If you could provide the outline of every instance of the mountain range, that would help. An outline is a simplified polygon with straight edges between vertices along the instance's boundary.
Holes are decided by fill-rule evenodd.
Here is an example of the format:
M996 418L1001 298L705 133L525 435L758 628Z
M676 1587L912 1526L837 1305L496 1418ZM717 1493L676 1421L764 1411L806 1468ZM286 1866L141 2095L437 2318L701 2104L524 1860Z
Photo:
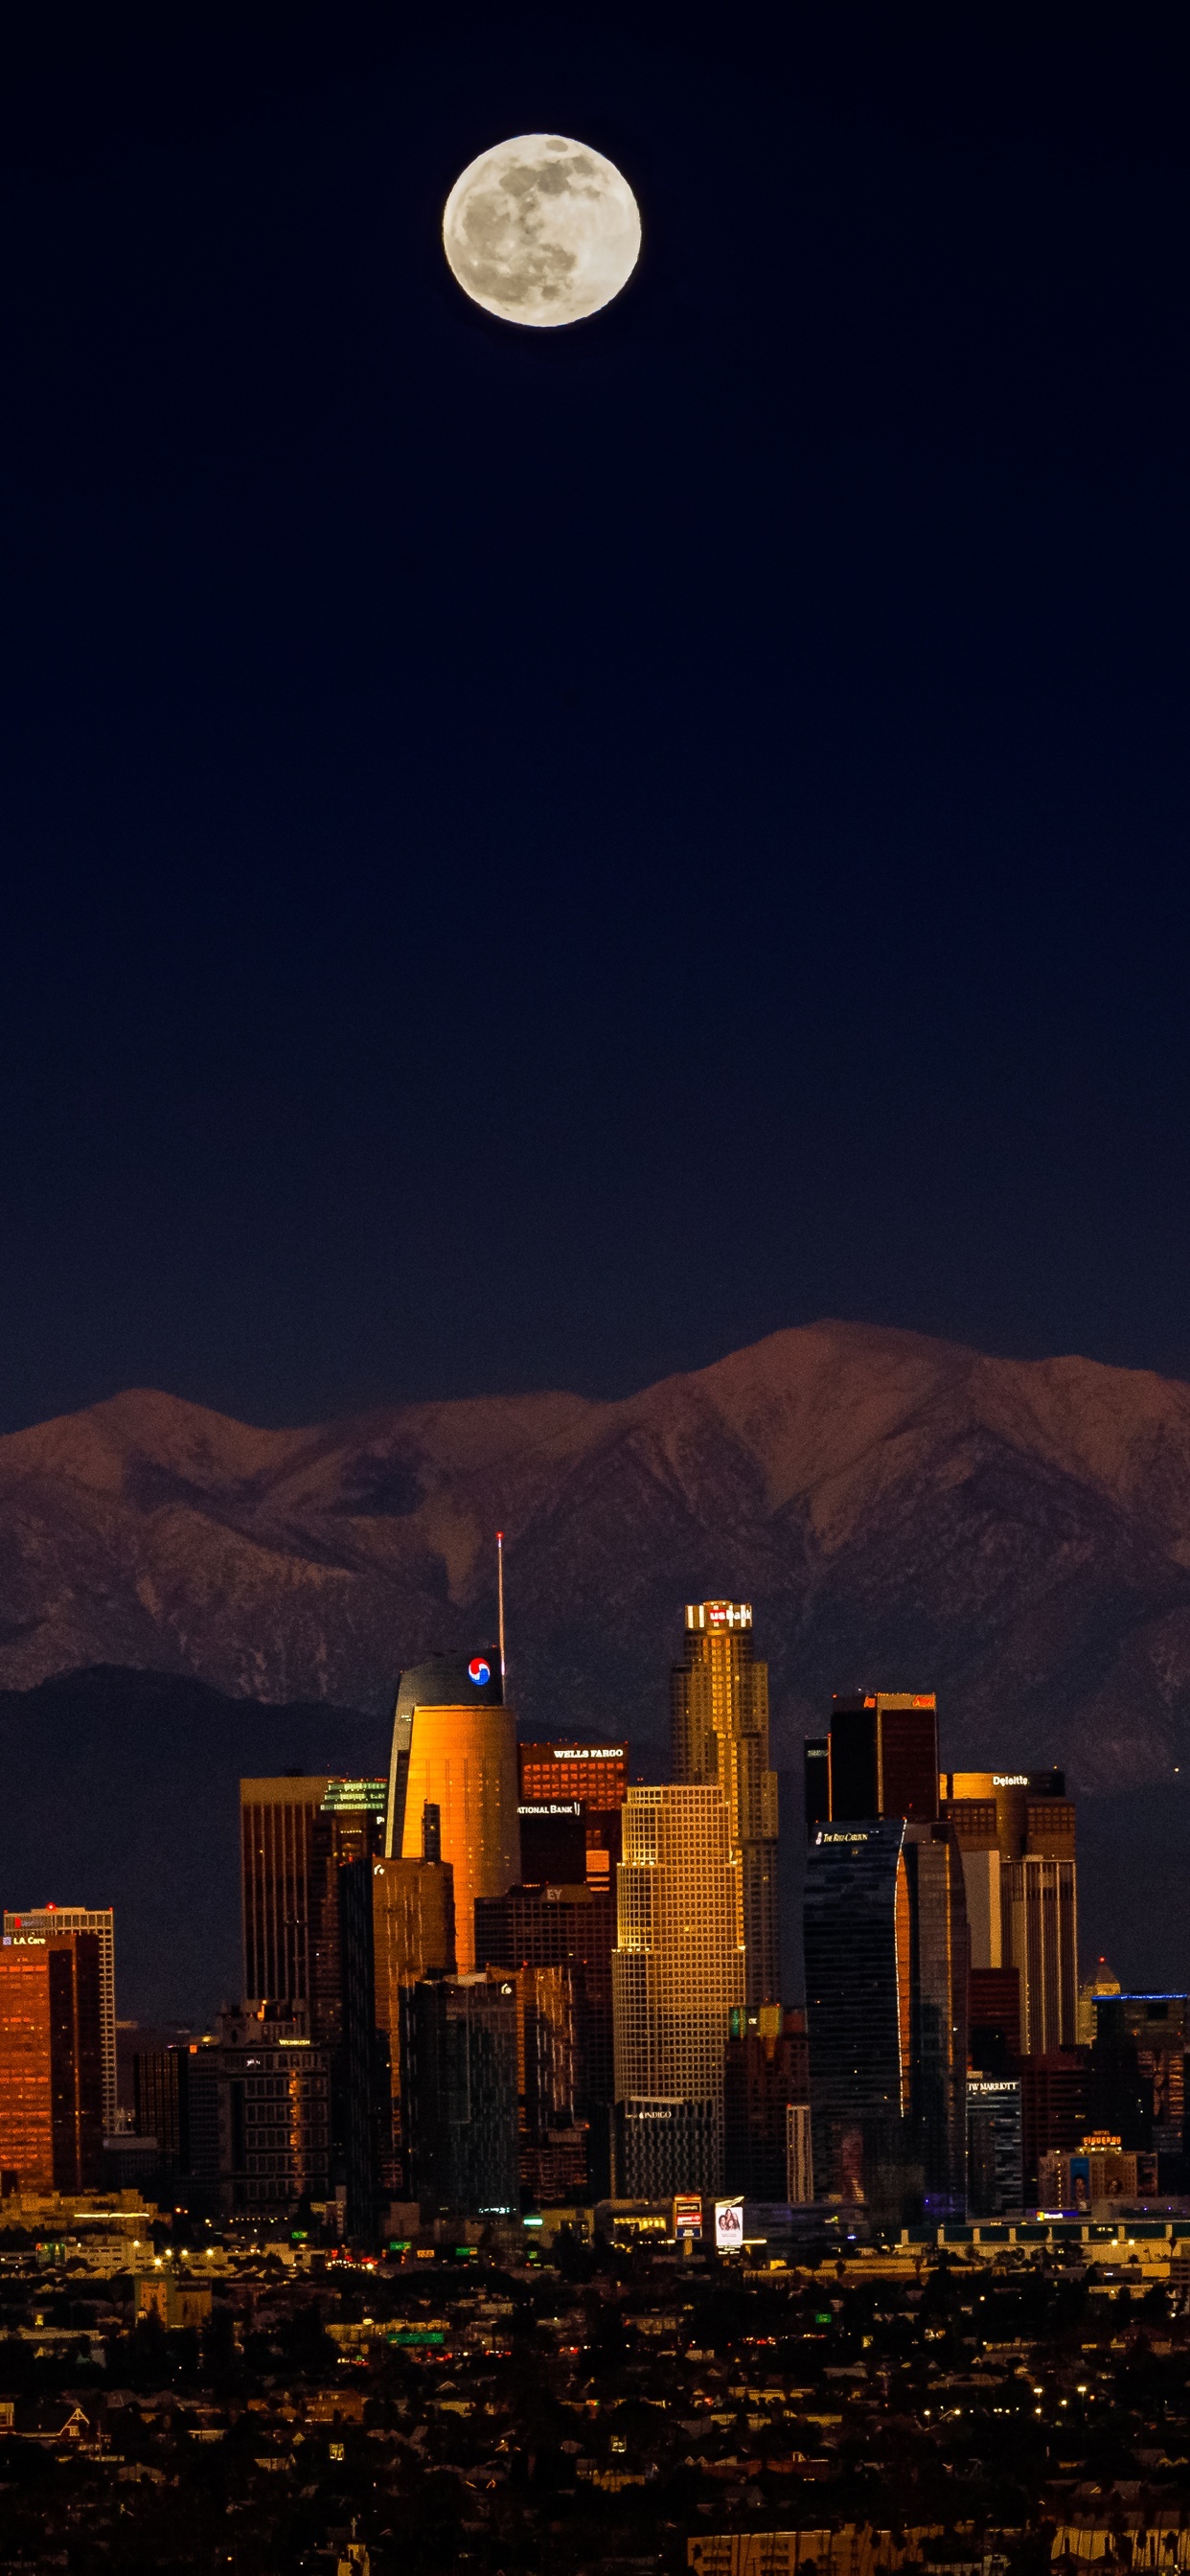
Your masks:
M523 1731L630 1733L638 1776L664 1763L668 1667L680 1649L683 1601L720 1593L753 1600L757 1647L771 1662L774 1754L782 1769L783 1887L789 1992L796 1992L800 1737L821 1726L832 1688L860 1681L939 1691L942 1759L956 1765L1062 1763L1078 1792L1082 1944L1137 1981L1183 1982L1190 1949L1190 1388L1080 1359L1012 1363L911 1334L829 1323L778 1334L711 1367L608 1404L566 1395L395 1407L313 1430L256 1430L161 1393L136 1392L0 1440L0 1895L5 1903L115 1903L122 2012L202 2019L239 1984L236 1777L291 1768L383 1772L396 1672L429 1649L488 1643L495 1624L494 1529L507 1531L510 1682Z
M0 1688L25 1691L51 1676L101 1664L189 1676L228 1696L386 1712L399 1668L432 1649L489 1643L495 1626L494 1530L506 1530L509 1682L524 1728L628 1733L642 1749L664 1743L667 1668L680 1649L683 1602L717 1593L754 1602L757 1649L771 1661L775 1751L788 1764L840 1685L938 1689L944 1760L1007 1766L1059 1761L1082 1790L1169 1781L1190 1750L1190 1387L1072 1357L1024 1364L910 1333L828 1322L778 1333L711 1366L606 1403L563 1393L389 1407L313 1429L256 1429L158 1391L134 1391L0 1440Z

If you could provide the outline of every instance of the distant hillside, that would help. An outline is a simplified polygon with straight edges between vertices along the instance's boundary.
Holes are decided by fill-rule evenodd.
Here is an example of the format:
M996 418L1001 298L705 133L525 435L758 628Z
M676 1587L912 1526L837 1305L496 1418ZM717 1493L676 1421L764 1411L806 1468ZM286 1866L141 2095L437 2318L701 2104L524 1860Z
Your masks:
M786 1763L838 1684L861 1677L940 1690L944 1751L951 1760L1062 1760L1080 1786L1162 1782L1190 1753L1190 1387L1073 1358L1028 1364L997 1360L911 1334L829 1323L776 1335L709 1368L609 1404L564 1394L392 1408L317 1429L261 1432L158 1393L133 1393L0 1441L0 1683L20 1688L97 1663L189 1676L258 1703L319 1700L384 1714L399 1666L432 1648L489 1639L495 1622L492 1532L507 1529L511 1685L525 1725L630 1730L642 1746L663 1741L666 1669L678 1647L682 1601L718 1590L751 1598L772 1671L776 1744Z

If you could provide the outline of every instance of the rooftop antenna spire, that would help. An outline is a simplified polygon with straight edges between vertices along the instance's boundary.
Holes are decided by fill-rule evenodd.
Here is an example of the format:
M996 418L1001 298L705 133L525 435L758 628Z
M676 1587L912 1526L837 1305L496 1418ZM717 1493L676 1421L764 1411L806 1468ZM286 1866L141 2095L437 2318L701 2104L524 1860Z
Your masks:
M498 1632L500 1669L502 1688L505 1680L505 1633L503 1531L498 1531L496 1535L497 1541L498 1576Z

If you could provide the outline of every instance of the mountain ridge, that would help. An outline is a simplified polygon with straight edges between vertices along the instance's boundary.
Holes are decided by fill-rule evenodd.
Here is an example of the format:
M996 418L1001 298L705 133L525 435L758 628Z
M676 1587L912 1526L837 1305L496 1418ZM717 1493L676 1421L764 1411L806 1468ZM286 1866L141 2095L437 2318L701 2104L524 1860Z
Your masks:
M775 1739L786 1762L836 1686L862 1677L939 1689L946 1759L1062 1761L1083 1787L1171 1778L1190 1734L1190 1386L1070 1356L1006 1361L918 1333L828 1321L785 1329L716 1362L612 1400L552 1392L371 1408L331 1423L267 1430L147 1388L0 1438L0 1689L27 1690L55 1675L98 1664L189 1674L222 1692L272 1702L323 1700L382 1713L401 1664L493 1632L495 1527L506 1528L512 1688L525 1722L631 1730L644 1743L663 1738L666 1669L679 1650L682 1601L720 1591L755 1601L758 1649L772 1664Z

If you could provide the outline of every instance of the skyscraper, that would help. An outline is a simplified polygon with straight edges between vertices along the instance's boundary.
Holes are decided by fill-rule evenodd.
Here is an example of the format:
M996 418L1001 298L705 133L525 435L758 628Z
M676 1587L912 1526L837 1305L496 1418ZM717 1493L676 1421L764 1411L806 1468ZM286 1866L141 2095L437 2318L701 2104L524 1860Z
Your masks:
M815 2188L821 2194L865 2202L882 2218L904 2216L923 2206L944 2215L961 2209L964 2194L967 1940L963 1879L957 1848L947 1827L898 1817L817 1827L808 1854L804 1917Z
M475 1899L502 1895L519 1881L518 1780L514 1714L503 1706L496 1659L477 1655L471 1659L436 1657L402 1678L395 1719L385 1846L386 1856L422 1857L422 1814L427 1805L438 1811L441 1857L453 1870L456 1956L461 1977L475 1968Z
M436 1856L441 1844L433 1822L423 1817L423 1854L422 1858L377 1860L372 1865L373 1942L376 2020L389 2052L390 2132L381 2149L381 2179L391 2193L399 2193L404 2184L405 2140L400 2097L400 2004L402 1992L430 1975L454 1975L456 1968L453 1868Z
M1002 1926L1006 1962L1017 1969L1021 1983L1021 2044L1023 2054L1036 2057L1074 2046L1076 2038L1078 1991L1075 1863L1029 1855L1005 1866L1002 1876Z
M499 1655L490 1649L469 1657L436 1653L400 1673L394 1712L386 1818L385 1857L400 1857L405 1844L405 1814L414 1713L417 1707L469 1710L479 1706L498 1707L504 1703Z
M273 1778L247 1778L240 1781L242 1905L245 1967L243 1992L250 1997L308 2001L310 1988L309 1965L310 1866L312 1825L331 1783L329 1775L309 1776L295 1773Z
M0 1945L0 2168L16 2172L24 2189L68 2191L94 2187L100 2179L103 2137L102 1991L99 1935L88 1931L46 1935L6 1932Z
M427 1980L403 1991L401 2002L402 2052L401 2086L408 2127L412 2187L427 2218L441 2213L478 2217L513 2214L519 2207L518 2146L519 2105L517 1999L514 1978L473 1975Z
M724 2179L726 2191L764 2202L779 2202L787 2198L791 2108L809 2103L808 2058L804 2011L769 2004L752 2011L732 2011L725 2069L725 2136ZM803 2189L798 2195L803 2201L812 2195Z
M23 1931L44 1937L82 1932L95 1935L98 1943L100 1998L103 2108L104 2135L115 2133L118 2101L117 2080L116 2015L114 1964L114 1918L112 1909L49 1905L20 1913L4 1912L3 1931L6 1935Z
M576 2118L586 2123L587 2191L600 2198L611 2191L610 2146L614 2075L612 1988L612 1958L615 1927L611 1896L586 1884L512 1888L503 1898L479 1900L476 1905L476 1941L478 1962L514 1971L526 1967L559 1967L568 1972L573 2000L575 2060L574 2093Z
M939 1815L936 1695L863 1691L834 1696L828 1744L829 1819L835 1823L902 1816L913 1822L934 1822ZM812 1747L807 1743L808 1769Z
M1049 2055L1075 2046L1078 2028L1077 1911L1074 1804L1066 1795L1063 1773L1051 1770L1032 1773L946 1772L940 1777L941 1815L952 1825L962 1853L974 1973L1015 1970L1019 1981L1020 2049L1027 2056Z
M314 2044L336 2047L343 2035L347 1985L351 1975L363 1973L359 1960L348 1962L344 1947L343 1909L349 1886L343 1874L348 1865L364 1864L368 1872L383 1848L386 1787L380 1780L334 1778L329 1782L320 1805L311 1822L308 1927L310 2035Z
M615 2074L620 2189L630 2194L718 2189L722 2175L724 2066L732 2009L745 2003L742 1860L734 1845L729 1800L717 1784L631 1787L623 1813L624 1856L617 1873L617 1947L613 1959Z
M168 2178L171 2197L181 2191L192 2211L212 2217L219 2206L219 2045L213 2037L171 2044L162 2050L140 2051L134 2057L135 2128L139 2137L157 2139L161 2172Z
M969 2073L967 2083L968 2163L968 2210L970 2217L992 2219L1018 2215L1023 2210L1022 2125L1021 2084L1019 2078Z
M732 1847L740 1856L745 1956L746 2001L753 2006L780 1998L777 1850L777 1777L769 1762L768 1667L753 1658L751 1605L718 1600L686 1605L686 1658L671 1676L672 1767L675 1783L718 1786L727 1800Z
M190 2063L191 2172L209 2188L213 2179L222 2214L291 2219L302 2200L325 2202L333 2195L332 2051L309 2040L305 2009L261 2004L249 2012L237 2007L220 2014L217 2045L192 2055ZM215 2177L209 2172L210 2139L195 2136L196 2080L200 2075L203 2094L213 2090L217 2125Z
M522 1801L518 1805L522 1885L530 1886L550 1883L572 1885L584 1883L587 1875L587 1847L584 1809L579 1801Z
M335 2016L336 1974L335 1873L340 1861L358 1853L370 1857L380 1851L386 1795L384 1782L294 1773L272 1778L247 1778L240 1781L244 1991L249 1998L310 2004L321 2035L323 2015Z
M571 1973L565 1966L522 1966L511 1974L516 2001L519 2106L518 2121L518 2172L522 2193L540 2206L569 2201L583 2194L587 2179L587 2136L585 2124L576 2119L575 2086L576 2063L574 1997ZM504 1989L510 1972L495 1965L487 1967L488 1980Z
M521 1797L526 1800L577 1799L600 1812L611 1811L623 1806L628 1786L629 1748L625 1742L605 1743L571 1742L523 1742L518 1748Z
M1095 2127L1118 2134L1125 2148L1157 2153L1162 2160L1182 2160L1184 2139L1188 1996L1183 1992L1131 1993L1100 1993L1094 2000L1096 2027L1093 2050L1091 2095ZM1163 2188L1180 2188L1180 2170L1169 2177L1168 2164L1161 2178Z
M391 2121L388 2073L378 2041L373 1986L371 1866L382 1848L387 1790L384 1781L326 1776L284 1775L278 1779L241 1781L241 1809L245 1982L249 2007L291 2008L300 2023L302 2042L329 2080L330 2140L324 2158L334 2187L346 2192L347 2224L353 2234L369 2237ZM235 2157L237 2206L262 2205L255 2186L266 2170L251 2160L242 2172ZM248 2070L232 2100L255 2103L258 2090ZM303 2146L301 2168L311 2160Z
M614 1872L621 1856L621 1813L628 1783L629 1747L623 1740L607 1744L571 1741L566 1743L536 1742L518 1746L521 1803L525 1805L550 1805L558 1801L577 1802L581 1812L586 1844L585 1874L590 1884L614 1898ZM561 1880L569 1880L570 1872L548 1873ZM533 1876L525 1859L524 1878ZM525 1837L522 1825L522 1851L524 1859Z

